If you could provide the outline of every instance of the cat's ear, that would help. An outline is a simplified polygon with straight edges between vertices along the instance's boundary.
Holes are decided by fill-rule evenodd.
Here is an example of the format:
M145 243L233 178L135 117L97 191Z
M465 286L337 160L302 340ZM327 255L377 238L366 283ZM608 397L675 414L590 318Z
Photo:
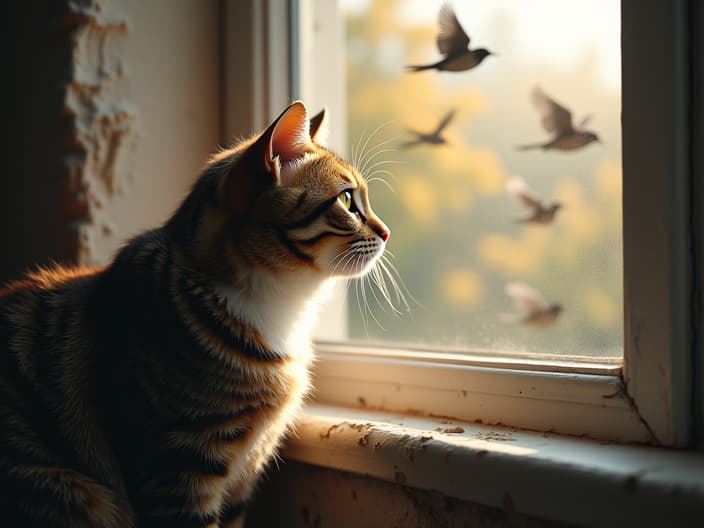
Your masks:
M306 107L302 102L296 101L289 106L246 150L233 166L224 183L225 193L231 208L237 213L245 212L258 194L268 187L281 184L281 164L301 158L314 149L309 133L309 121Z
M320 145L325 145L329 132L329 120L327 116L327 108L324 108L314 116L310 118L310 136L312 141Z
M309 133L309 123L307 110L303 102L297 101L289 106L269 127L256 142L255 150L263 151L265 169L275 175L278 181L280 164L301 158L312 149L311 139ZM256 149L257 143L260 148Z

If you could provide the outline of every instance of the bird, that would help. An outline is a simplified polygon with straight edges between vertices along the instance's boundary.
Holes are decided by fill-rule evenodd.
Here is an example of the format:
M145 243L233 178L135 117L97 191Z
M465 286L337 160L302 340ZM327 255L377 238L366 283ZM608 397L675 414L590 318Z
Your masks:
M459 72L469 70L477 66L487 57L494 54L486 48L469 49L470 39L461 26L452 7L446 3L441 7L438 18L439 32L436 38L437 47L444 58L437 62L425 65L406 65L407 71L416 72L432 69L443 71Z
M519 323L527 326L538 327L546 327L552 325L557 319L564 309L560 303L546 303L541 293L532 287L522 282L513 282L506 285L505 292L511 299L514 305L519 311L519 313L504 314L499 314L499 320L508 323Z
M547 132L553 134L553 138L544 143L531 144L518 146L518 150L540 149L545 150L559 150L566 151L579 149L593 142L600 142L599 137L593 132L582 129L588 122L591 116L586 116L575 127L572 122L572 115L569 110L555 101L544 92L541 88L536 86L532 91L532 100L540 115L542 125Z
M538 199L520 176L515 176L508 180L506 187L507 191L518 199L522 205L531 210L530 216L522 218L516 219L515 222L520 223L533 223L541 225L547 225L553 222L557 213L564 205L560 202L554 202L547 204Z
M415 139L405 142L400 145L400 148L408 148L425 143L425 144L436 145L443 145L447 143L446 139L441 134L442 132L454 117L456 111L451 109L444 117L433 132L427 133L420 132L408 129L408 132L415 135Z

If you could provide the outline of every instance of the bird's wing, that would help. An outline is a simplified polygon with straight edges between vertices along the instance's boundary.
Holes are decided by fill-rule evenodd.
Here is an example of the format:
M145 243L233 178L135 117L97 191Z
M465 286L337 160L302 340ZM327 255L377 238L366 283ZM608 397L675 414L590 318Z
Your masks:
M520 203L526 207L533 209L543 209L543 202L537 198L528 186L522 177L518 176L514 176L509 179L506 185L506 190L518 199Z
M577 123L575 128L579 130L586 126L592 118L592 114L587 114L589 115L586 115Z
M443 130L450 122L454 117L456 111L454 110L449 111L438 125L434 132L430 135L439 135Z
M519 282L513 282L506 285L505 290L506 294L510 297L516 308L526 312L532 312L544 309L545 307L545 302L541 293L527 284Z
M436 39L437 45L440 52L445 55L466 51L469 45L470 39L463 29L458 20L453 9L450 4L445 3L440 10L438 19L439 25L439 32Z
M572 119L572 115L570 111L556 102L544 93L541 88L535 87L532 92L532 99L541 117L541 122L546 131L559 135L573 131Z
M410 140L400 143L398 147L401 149L407 149L421 144L423 142L419 139L415 139L417 140Z

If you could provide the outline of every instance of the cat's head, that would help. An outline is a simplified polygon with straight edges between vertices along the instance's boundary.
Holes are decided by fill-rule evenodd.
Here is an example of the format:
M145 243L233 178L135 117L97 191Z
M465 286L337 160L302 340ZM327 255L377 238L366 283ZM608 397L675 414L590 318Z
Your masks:
M196 225L189 244L202 264L222 275L245 264L266 269L274 273L308 269L324 277L339 276L349 277L362 275L370 269L383 252L391 231L375 214L370 205L366 181L353 166L321 145L319 141L325 130L325 110L310 120L304 103L294 102L262 133L214 156L187 201L199 202L193 195L206 193L206 206L189 216Z

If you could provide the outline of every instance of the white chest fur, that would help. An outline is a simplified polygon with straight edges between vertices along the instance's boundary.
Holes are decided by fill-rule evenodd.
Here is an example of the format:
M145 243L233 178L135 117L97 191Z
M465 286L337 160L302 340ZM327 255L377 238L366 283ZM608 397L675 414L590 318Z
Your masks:
M317 318L320 306L329 296L333 285L333 279L321 279L319 275L309 272L300 272L274 275L264 271L253 271L248 273L241 274L235 284L218 288L217 293L226 301L228 309L232 316L256 328L274 351L285 355L293 359L309 359L311 355L310 343L312 329Z
M271 409L253 428L247 442L246 456L238 458L233 468L233 478L256 475L275 452L282 437L297 415L309 386L308 377L308 367L312 359L311 334L320 306L329 295L333 287L332 279L321 280L315 276L302 273L274 276L264 272L254 272L242 277L235 285L218 288L217 292L226 301L228 309L232 316L256 328L274 351L287 356L289 360L284 363L281 374L291 380L287 399L276 409Z

